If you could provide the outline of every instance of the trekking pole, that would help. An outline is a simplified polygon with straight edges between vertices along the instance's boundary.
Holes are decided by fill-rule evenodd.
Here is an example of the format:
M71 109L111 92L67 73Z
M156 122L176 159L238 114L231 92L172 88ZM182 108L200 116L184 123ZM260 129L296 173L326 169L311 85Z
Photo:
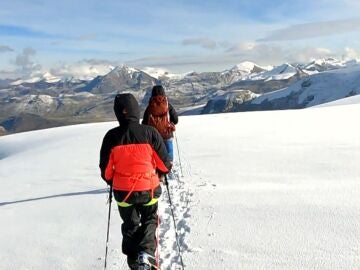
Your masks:
M167 179L167 175L165 175L165 183L167 190L170 207L171 212L174 226L175 232L176 243L177 245L179 255L181 264L182 265L182 269L184 270L184 266L181 251L179 241L179 237L177 231L175 218L173 210L173 206L170 194L168 181Z
M176 132L174 132L174 134L176 142L177 149L179 161L181 174L182 178L184 176L183 173L181 162L179 147L178 141L177 138Z
M108 250L109 234L110 223L111 211L112 195L112 189L113 191L112 185L110 185L109 196L108 202L109 204L108 222L107 229L107 236L106 243L105 260L104 269L106 270L107 266L107 256Z

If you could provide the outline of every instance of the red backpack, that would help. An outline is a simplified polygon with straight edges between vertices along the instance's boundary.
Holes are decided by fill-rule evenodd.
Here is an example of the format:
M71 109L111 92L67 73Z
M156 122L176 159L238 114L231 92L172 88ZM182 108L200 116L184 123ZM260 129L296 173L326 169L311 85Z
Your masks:
M175 130L175 125L169 121L169 110L167 98L168 97L159 95L160 96L155 96L150 98L149 105L149 117L148 124L156 128L164 139L168 139L172 137L173 130L174 132Z

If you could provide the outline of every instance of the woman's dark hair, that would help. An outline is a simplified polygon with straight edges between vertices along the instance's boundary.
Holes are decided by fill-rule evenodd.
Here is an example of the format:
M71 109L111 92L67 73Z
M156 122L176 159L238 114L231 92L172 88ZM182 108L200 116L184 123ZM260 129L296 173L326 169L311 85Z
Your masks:
M155 85L152 89L152 95L151 95L152 97L157 96L165 96L165 91L163 87L164 86L159 85Z

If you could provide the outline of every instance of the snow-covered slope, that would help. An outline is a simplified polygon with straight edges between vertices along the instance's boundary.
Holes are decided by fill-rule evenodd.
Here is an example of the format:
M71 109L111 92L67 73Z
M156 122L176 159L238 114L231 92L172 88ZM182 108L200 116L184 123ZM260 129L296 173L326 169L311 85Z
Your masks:
M234 104L241 104L249 100L251 100L259 96L261 96L248 90L240 90L224 91L220 90L214 93L214 97L208 102L204 108L203 107L202 113L206 114L209 113L217 113L221 112L230 111Z
M321 107L336 106L349 105L356 104L360 104L360 95L354 95L356 96L352 96L341 99L334 101L326 103L324 103L313 107Z
M328 70L336 69L345 67L349 64L352 64L345 61L341 61L337 59L333 58L324 58L322 59L318 59L311 62L304 66L303 65L303 70L309 74L312 74Z
M147 67L145 67L141 70L154 78L159 79L163 78L170 79L179 79L183 78L186 74L180 74L172 73L168 70L163 68Z
M290 64L286 63L285 64L278 66L277 66L270 70L259 74L260 75L254 76L251 78L254 80L285 80L297 74L300 71L295 67Z
M32 74L29 78L17 80L11 83L10 85L16 86L17 85L26 84L24 83L29 83L29 84L38 82L43 81L49 83L55 83L61 80L61 78L52 74L51 73L47 71L48 72Z
M360 103L350 105L301 110L236 113L181 117L177 131L183 174L179 181L170 181L185 268L190 270L223 269L359 269L360 222L360 127L353 121L346 121L360 114ZM0 137L0 268L5 270L18 269L46 270L51 269L103 269L107 220L107 191L98 171L98 153L103 135L117 123L112 122L63 127ZM166 191L161 200L161 242L162 269L180 269L167 199ZM121 253L120 218L113 204L111 220L109 250L109 269L126 269L124 257ZM176 155L176 167L179 171L179 159Z
M265 94L251 101L252 105L270 104L270 107L276 109L297 108L308 107L329 102L349 96L359 94L360 92L360 65L354 65L345 68L322 72L303 79L286 88L280 90Z

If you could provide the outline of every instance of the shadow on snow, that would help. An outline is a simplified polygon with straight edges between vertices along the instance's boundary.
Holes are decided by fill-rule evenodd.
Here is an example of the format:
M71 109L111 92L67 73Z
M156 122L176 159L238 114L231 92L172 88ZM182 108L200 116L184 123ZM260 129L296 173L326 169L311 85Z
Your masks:
M32 198L14 201L2 202L0 202L0 206L3 206L11 204L21 203L34 201L52 198L63 197L75 196L84 195L95 195L99 194L108 193L109 191L109 190L105 188L106 189L99 189L87 191L79 192L64 193L62 194L52 195L35 198Z

